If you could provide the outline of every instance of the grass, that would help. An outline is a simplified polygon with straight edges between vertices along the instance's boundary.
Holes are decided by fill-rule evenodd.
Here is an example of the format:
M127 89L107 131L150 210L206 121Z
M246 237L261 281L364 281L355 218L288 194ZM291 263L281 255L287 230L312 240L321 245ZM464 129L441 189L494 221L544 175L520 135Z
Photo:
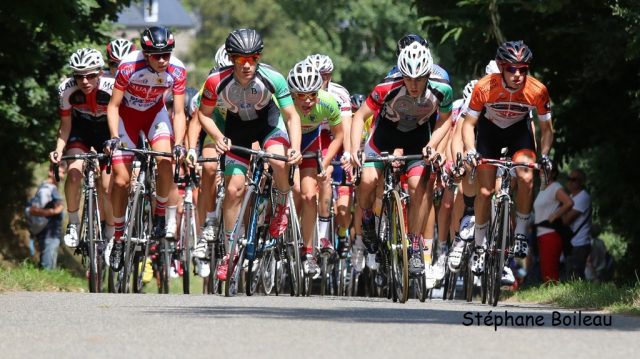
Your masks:
M82 278L73 275L68 271L60 269L50 271L38 269L32 264L25 262L12 268L0 266L0 292L15 291L40 291L73 292L82 292L86 291L86 281Z
M512 293L509 300L523 302L550 304L556 305L564 308L602 310L614 313L623 313L627 314L640 315L640 281L635 283L633 287L619 287L612 283L597 283L582 281L575 281L566 283L550 284L543 284L538 286L526 288L520 290Z

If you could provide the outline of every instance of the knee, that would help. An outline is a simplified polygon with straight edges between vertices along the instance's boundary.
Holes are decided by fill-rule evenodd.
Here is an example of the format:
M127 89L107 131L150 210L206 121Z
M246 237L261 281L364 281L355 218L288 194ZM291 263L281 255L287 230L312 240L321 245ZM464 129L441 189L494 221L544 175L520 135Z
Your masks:
M494 188L484 187L480 187L478 193L478 199L481 200L485 200L489 198L494 192Z
M207 162L205 162L202 171L202 180L205 181L211 181L215 176L217 168L217 163Z
M72 185L78 186L81 182L83 177L82 172L78 169L70 169L68 172L66 182Z
M165 157L158 157L156 158L158 171L164 171L171 170L172 163L170 159Z
M239 185L235 183L231 183L227 188L227 192L226 196L227 196L232 200L236 199L234 200L240 199L243 195L244 191L244 187L243 185Z
M301 195L303 203L305 206L309 206L314 204L317 203L317 196L315 191L303 191Z

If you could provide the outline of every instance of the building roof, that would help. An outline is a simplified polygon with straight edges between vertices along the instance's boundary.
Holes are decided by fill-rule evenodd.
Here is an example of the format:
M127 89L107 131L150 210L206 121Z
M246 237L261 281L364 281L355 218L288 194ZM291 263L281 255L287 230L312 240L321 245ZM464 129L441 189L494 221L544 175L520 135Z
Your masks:
M193 28L197 25L192 18L186 11L178 0L142 0L144 1L134 3L120 12L117 23L128 28L143 28L156 25L178 28Z

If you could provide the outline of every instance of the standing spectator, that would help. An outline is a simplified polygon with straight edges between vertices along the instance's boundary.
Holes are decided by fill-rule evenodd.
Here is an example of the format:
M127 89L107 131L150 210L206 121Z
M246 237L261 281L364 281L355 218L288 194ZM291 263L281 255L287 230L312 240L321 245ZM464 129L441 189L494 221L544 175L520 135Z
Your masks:
M41 232L36 235L36 238L40 252L40 258L39 267L51 270L56 268L57 256L61 235L61 228L64 208L61 197L57 188L57 184L54 175L52 164L49 169L48 177L39 187L29 209L29 213L33 216L48 217L49 221L45 228ZM60 178L63 179L65 175L65 171L63 166L59 168Z
M562 239L559 233L554 230L554 224L562 220L562 216L572 209L574 202L564 189L561 184L557 182L558 171L556 162L554 161L548 175L548 182L546 187L539 192L534 202L535 222L537 226L537 240L541 274L543 282L554 281L558 281L559 275L560 258L563 246Z
M569 225L574 234L571 240L572 249L570 255L567 259L567 273L569 278L585 278L585 267L587 258L591 250L591 216L592 208L590 195L585 191L586 176L585 172L579 168L572 170L568 179L568 188L574 203L573 208L562 218L565 224Z

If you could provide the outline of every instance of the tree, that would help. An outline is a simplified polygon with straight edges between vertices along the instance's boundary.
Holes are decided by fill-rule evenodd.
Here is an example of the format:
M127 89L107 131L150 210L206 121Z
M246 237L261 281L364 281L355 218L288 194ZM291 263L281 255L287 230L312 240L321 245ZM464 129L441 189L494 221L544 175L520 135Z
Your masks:
M442 53L451 55L443 63L469 78L478 76L483 64L493 57L501 36L506 40L522 39L531 47L534 55L532 73L546 84L552 97L556 131L555 156L561 160L581 159L589 175L589 189L593 198L599 222L624 237L629 244L624 275L631 278L640 258L640 223L636 217L640 210L640 196L635 189L637 166L630 161L640 149L636 136L640 129L639 113L640 103L639 96L640 40L639 33L640 5L635 1L566 0L550 2L479 0L455 1L427 1L415 1L425 28Z
M5 70L0 72L0 149L5 158L0 163L0 197L4 203L0 210L0 248L6 253L12 249L12 223L17 211L26 201L26 190L32 186L32 164L46 161L48 151L52 148L58 123L57 106L57 85L65 72L65 65L72 50L81 42L94 42L105 43L104 24L106 20L114 20L119 9L129 4L131 0L57 0L54 6L44 6L41 1L25 0L21 1L5 1L0 4L0 31L3 35L3 45L0 51L0 66Z

